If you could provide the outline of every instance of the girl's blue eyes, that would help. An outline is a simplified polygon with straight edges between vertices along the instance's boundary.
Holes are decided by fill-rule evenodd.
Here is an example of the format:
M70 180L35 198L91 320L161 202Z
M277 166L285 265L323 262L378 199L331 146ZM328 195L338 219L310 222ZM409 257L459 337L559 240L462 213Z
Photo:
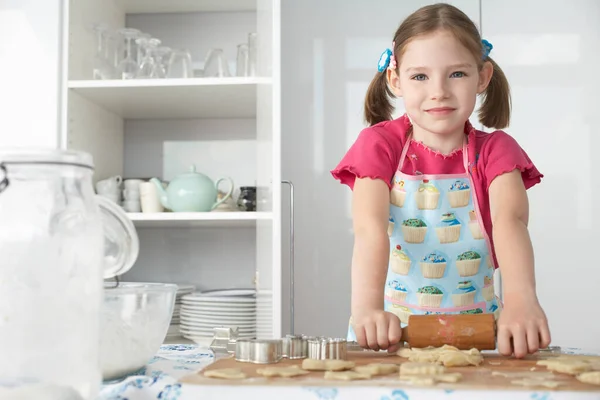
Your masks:
M419 81L423 81L427 79L427 76L424 74L417 74L410 78L413 80ZM459 78L467 76L466 73L465 73L461 71L455 71L457 72L453 72L450 76L452 78Z

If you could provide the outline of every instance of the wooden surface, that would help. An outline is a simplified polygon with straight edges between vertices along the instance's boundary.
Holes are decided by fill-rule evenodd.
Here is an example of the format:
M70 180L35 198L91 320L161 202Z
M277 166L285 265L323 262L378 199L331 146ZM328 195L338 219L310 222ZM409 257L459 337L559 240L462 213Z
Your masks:
M232 357L226 357L216 361L197 373L189 375L181 379L180 383L204 385L252 385L317 386L376 386L405 387L419 387L410 383L399 381L399 374L395 373L387 376L378 376L368 380L347 381L323 379L324 372L310 372L309 374L293 378L265 378L256 373L256 369L275 366L301 365L302 360L289 360L285 359L275 364L261 365L249 363L238 362ZM499 390L516 390L596 391L600 393L600 386L581 383L572 376L555 372L553 380L564 384L555 389L550 389L539 386L533 387L527 387L511 384L511 381L525 379L527 375L512 377L492 376L492 372L533 374L541 372L548 372L545 366L535 366L538 360L554 357L549 354L529 356L520 360L484 353L484 362L479 366L447 368L447 372L459 372L463 375L461 380L457 383L436 383L434 388L443 389L465 390L474 389ZM348 359L356 362L356 365L365 365L371 363L387 363L400 364L408 360L395 355L388 355L384 352L352 352L348 354ZM228 380L209 378L202 376L204 371L222 368L240 368L248 377L243 380Z

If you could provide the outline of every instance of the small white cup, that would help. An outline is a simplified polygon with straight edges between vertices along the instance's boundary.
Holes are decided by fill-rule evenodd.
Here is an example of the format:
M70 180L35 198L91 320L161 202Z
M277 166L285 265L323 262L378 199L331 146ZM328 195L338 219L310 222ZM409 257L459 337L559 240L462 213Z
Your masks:
M140 184L140 190L141 208L142 212L147 213L154 213L163 212L164 208L161 203L159 197L158 192L154 183L150 182L145 182Z
M118 191L122 182L122 176L113 176L113 177L103 180L96 182L96 189L98 194L111 192Z
M140 192L139 190L131 189L126 189L123 191L124 199L127 200L134 200L138 202L139 204L140 198Z
M132 190L139 191L139 187L141 183L144 183L144 180L140 179L128 179L124 181L124 186L125 190Z
M126 212L141 212L141 205L139 200L127 200L123 202L123 208L124 208Z

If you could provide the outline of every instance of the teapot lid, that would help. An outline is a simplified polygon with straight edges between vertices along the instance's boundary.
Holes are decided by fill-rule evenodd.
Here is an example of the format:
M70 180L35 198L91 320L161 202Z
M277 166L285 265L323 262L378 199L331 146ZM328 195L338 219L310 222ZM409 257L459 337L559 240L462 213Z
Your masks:
M96 200L100 210L104 233L104 279L108 279L125 273L131 269L138 257L139 253L139 239L134 225L123 209L115 203L104 197L96 195Z

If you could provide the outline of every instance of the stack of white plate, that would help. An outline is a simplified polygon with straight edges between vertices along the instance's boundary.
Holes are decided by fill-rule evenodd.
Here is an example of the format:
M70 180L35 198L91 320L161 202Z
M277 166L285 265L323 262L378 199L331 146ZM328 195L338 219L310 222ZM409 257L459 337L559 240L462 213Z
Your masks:
M257 316L256 320L257 330L257 337L263 339L269 339L273 338L273 314L272 303L273 305L272 291L261 290L257 296Z
M203 345L210 344L214 335L214 327L225 327L238 328L238 338L256 338L256 291L252 289L231 289L229 290L218 290L207 292L196 292L183 296L180 314L180 331L183 337Z
M182 297L187 294L191 293L195 290L195 286L187 284L177 284L178 288L176 296L175 304L170 326L167 333L167 339L171 339L181 337L180 326L180 313L182 301Z

